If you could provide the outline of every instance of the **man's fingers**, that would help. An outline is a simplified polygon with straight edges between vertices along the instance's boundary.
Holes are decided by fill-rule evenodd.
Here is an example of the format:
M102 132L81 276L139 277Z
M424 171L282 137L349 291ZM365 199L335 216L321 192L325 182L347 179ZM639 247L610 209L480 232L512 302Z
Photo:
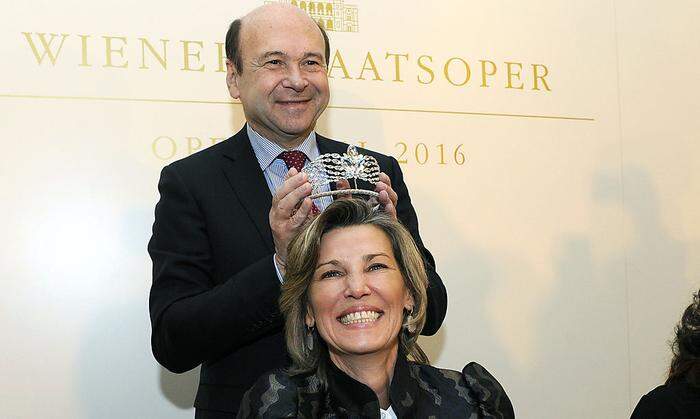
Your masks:
M310 215L312 206L312 202L310 198L304 198L296 212L292 215L291 220L292 228L296 228L302 225Z
M286 217L290 216L295 208L300 205L301 201L310 195L312 190L310 182L302 183L302 184L282 197L277 204L277 208L281 211L281 216Z
M290 168L285 176L285 180L286 180L292 177L298 173L296 169L293 167L291 168Z
M340 191L345 190L351 189L351 185L347 179L343 179L336 181L336 190ZM335 199L346 199L351 197L351 195L347 193L342 194L336 195Z
M379 180L384 183L390 187L391 187L391 180L388 175L383 172L380 172L379 176Z
M336 189L339 190L346 189L350 189L350 184L348 180L346 179L341 179L336 182Z
M398 201L398 194L392 189L394 188L390 188L387 190L390 199L394 205L397 205Z
M381 183L387 186L386 187L385 189L389 195L389 197L396 206L398 199L398 195L393 189L391 184L391 180L388 175L387 176L384 172L380 172L379 176L380 180L380 184Z
M273 204L280 202L289 194L293 191L297 189L307 181L307 175L304 173L292 173L297 171L293 168L288 171L287 175L288 177L278 189L273 198ZM296 201L294 205L296 207Z
M381 189L383 190L379 190L379 195L377 199L382 206L384 206L390 203L391 203L391 201L387 192L388 191Z
M392 204L397 205L398 200L398 196L397 194L390 185L380 181L375 186L375 191L378 192L384 191L387 192L389 199L394 203Z
M398 195L394 190L390 183L387 184L387 188L386 190L392 202L396 205L398 201Z
M319 212L315 212L311 210L310 210L308 214L305 222L309 222L313 220L315 218L320 214Z
M389 197L389 194L384 190L379 192L378 200L381 205L386 213L390 214L393 218L397 218L396 208L393 202Z
M311 192L311 184L305 183L286 195L270 209L269 220L275 246L276 253L284 260L286 257L286 249L289 241L293 234L311 216L312 200L307 197Z

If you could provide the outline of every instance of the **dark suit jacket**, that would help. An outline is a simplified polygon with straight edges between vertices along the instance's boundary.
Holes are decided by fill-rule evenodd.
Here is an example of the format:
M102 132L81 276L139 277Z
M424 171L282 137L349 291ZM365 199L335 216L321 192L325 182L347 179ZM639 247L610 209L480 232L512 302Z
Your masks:
M152 330L152 349L157 361L170 371L182 373L202 364L199 387L195 402L199 417L206 417L204 411L236 412L245 391L265 372L288 364L283 335L283 320L278 308L280 285L273 262L274 246L268 219L272 196L253 151L245 127L234 136L205 150L166 166L162 171L159 185L160 199L156 207L153 234L148 246L153 263L153 282L149 299ZM399 165L394 158L363 150L377 159L383 171L389 176L398 195L397 215L412 234L425 258L430 282L428 312L424 334L435 334L444 319L447 303L445 287L435 271L433 256L424 248L418 232L418 222ZM320 153L346 152L347 144L316 136Z

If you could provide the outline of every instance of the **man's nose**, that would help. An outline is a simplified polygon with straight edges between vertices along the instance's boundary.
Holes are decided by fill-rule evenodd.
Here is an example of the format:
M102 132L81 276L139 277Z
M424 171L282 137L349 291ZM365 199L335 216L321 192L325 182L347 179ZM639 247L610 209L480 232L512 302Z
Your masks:
M363 273L354 273L346 276L346 284L345 297L358 299L364 296L371 294L371 290L368 284L367 279Z
M309 83L300 67L297 65L292 65L288 67L285 79L283 81L283 87L290 88L298 92L302 91L307 87Z

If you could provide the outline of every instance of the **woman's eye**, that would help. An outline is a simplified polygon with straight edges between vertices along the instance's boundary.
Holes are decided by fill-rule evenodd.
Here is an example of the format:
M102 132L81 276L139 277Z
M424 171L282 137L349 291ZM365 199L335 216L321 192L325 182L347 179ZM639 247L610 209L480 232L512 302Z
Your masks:
M368 269L370 271L374 271L384 269L388 268L387 267L387 265L380 263L377 263L370 265Z
M337 270L329 270L331 271L327 271L321 274L320 278L323 279L331 278L340 276L341 274L341 272Z

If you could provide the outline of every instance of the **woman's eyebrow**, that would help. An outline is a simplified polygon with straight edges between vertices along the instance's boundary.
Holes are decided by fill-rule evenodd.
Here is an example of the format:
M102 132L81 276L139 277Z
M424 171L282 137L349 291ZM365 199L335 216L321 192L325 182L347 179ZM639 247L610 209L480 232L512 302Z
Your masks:
M363 258L365 261L369 261L379 256L384 256L388 258L389 257L386 253L380 252L378 253L368 254L363 257Z
M321 267L325 265L330 265L339 266L340 264L340 262L336 260L332 260L330 261L329 261L321 263L318 264L315 269L319 269Z

